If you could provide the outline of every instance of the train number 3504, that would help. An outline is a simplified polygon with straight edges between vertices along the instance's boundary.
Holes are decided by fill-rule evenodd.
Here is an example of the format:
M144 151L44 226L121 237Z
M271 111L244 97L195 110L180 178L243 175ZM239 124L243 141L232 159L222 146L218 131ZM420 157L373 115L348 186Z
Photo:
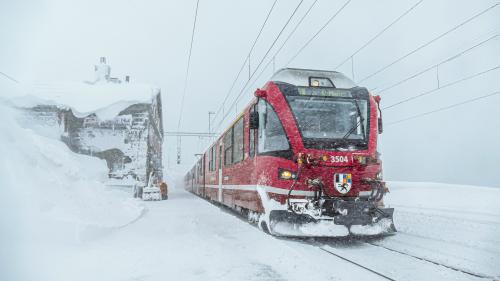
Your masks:
M345 163L343 162L347 163L348 161L348 157L346 156L330 156L330 161L333 163Z

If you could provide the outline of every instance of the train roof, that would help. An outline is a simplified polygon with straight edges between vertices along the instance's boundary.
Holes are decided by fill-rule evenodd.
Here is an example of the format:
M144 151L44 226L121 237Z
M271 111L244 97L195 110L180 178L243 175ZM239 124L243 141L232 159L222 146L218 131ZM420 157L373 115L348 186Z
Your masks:
M319 80L320 86L332 86L338 88L348 89L353 88L357 86L353 81L340 72L323 70L302 69L294 68L284 68L279 70L272 76L271 81L276 82L282 82L292 84L296 86L311 86L311 81L315 78ZM326 85L321 81L326 81Z

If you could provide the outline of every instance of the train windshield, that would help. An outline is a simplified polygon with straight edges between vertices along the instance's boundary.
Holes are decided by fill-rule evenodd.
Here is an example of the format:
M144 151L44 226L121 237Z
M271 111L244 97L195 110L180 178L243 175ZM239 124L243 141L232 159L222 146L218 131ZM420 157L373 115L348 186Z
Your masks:
M361 149L366 149L367 141L368 103L366 99L348 98L341 98L328 96L286 96L287 99L295 118L304 142L304 147L312 149L346 149L350 150Z

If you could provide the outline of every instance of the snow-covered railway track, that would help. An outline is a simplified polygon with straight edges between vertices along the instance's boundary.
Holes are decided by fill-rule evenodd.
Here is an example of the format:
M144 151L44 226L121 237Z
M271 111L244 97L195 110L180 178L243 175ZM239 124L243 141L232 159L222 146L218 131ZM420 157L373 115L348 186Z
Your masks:
M327 249L323 247L320 247L321 250L337 257L345 261L357 266L370 272L383 278L383 279L395 281L397 279L394 279L385 275L384 274L367 267L358 263L357 262L340 255L337 254L332 251Z
M449 265L439 262L423 257L419 256L403 251L374 243L370 242L364 242L367 243L367 244L382 248L386 250L390 251L407 256L423 261L447 268L452 270L466 274L471 276L480 278L493 280L496 279L492 276L490 276L483 274L474 272L464 269Z
M378 244L368 241L358 240L346 242L341 240L327 241L316 241L313 245L335 257L364 269L380 277L384 280L420 280L422 279L433 280L496 280L494 276L477 272L451 265L403 251L398 249Z
M498 248L489 249L484 247L486 242L476 243L464 241L455 241L451 235L426 235L427 233L415 233L401 231L392 236L362 237L326 238L290 238L282 237L277 239L287 240L291 242L299 242L311 246L336 259L335 263L347 263L364 271L375 279L381 280L500 280L500 276L497 272L496 267L491 264L497 262ZM243 216L224 206L219 207L243 220L247 219Z
M482 252L482 253L486 253L490 254L494 256L496 255L500 255L500 249L486 246L482 245L474 244L467 243L467 241L459 241L438 237L434 236L434 237L422 235L404 231L398 231L398 236L409 237L406 239L411 239L429 240L435 243L447 244L452 246L461 248L465 250L478 250ZM491 244L495 243L500 243L500 241L492 240ZM431 246L425 248L431 248ZM493 245L499 245L495 244Z

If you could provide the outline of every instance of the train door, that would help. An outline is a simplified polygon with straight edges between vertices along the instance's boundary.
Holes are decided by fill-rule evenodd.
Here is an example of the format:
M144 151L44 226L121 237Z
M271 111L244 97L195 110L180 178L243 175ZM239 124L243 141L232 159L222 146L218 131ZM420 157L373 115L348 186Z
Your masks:
M222 180L223 182L222 175L222 157L223 155L222 150L223 152L222 146L222 142L219 146L218 169L218 201L221 202L222 202Z
M201 185L202 183L201 190L201 196L204 197L205 197L206 189L206 164L205 155L203 155L202 158L202 180Z

